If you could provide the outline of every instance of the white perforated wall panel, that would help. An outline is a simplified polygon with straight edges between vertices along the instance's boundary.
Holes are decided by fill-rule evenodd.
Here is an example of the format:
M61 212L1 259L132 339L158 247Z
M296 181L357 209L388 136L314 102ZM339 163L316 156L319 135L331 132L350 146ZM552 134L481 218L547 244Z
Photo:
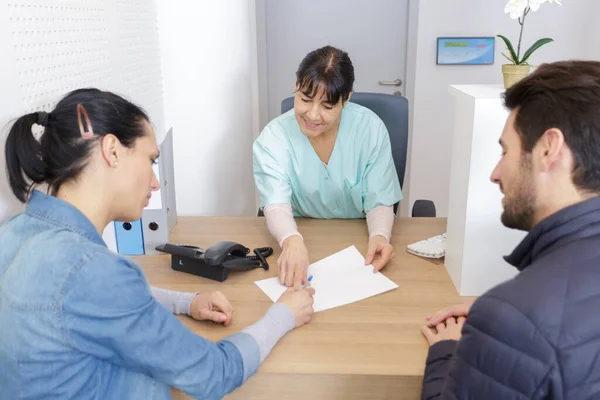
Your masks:
M155 0L42 0L34 1L0 0L0 162L0 222L19 208L8 188L4 172L4 146L7 124L13 119L25 113L41 110L50 111L61 96L76 88L91 87L114 91L140 105L148 112L158 137L162 137L165 133L161 68L156 5Z
M118 51L114 63L119 65L115 66L123 80L122 85L135 102L144 106L151 116L153 123L157 129L157 135L160 139L166 132L163 123L164 119L163 102L163 89L161 75L161 59L159 43L156 0L116 0L116 13L118 17L117 29L118 43Z

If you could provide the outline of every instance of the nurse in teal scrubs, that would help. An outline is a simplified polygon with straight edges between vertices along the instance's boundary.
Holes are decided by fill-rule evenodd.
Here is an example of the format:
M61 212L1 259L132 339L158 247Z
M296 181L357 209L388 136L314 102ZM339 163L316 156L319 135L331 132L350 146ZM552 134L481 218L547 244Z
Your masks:
M309 256L301 234L297 229L294 217L337 219L350 218L366 218L369 232L369 240L365 263L373 265L375 273L393 258L395 252L389 242L394 218L393 205L403 198L392 156L389 135L382 120L369 109L350 102L354 80L353 66L347 53L328 45L309 53L302 61L296 74L294 108L271 121L253 144L253 164L255 181L269 230L278 241L283 250L278 262L278 274L282 283L298 288L307 282Z

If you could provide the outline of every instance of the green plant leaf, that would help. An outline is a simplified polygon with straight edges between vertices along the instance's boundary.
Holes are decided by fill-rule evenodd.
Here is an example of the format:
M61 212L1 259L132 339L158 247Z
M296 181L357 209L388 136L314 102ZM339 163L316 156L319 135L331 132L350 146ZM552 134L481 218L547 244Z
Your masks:
M509 57L503 52L501 54L508 60L513 64L515 64L514 60L513 60Z
M540 39L533 44L523 55L523 60L522 58L521 63L525 63L530 56L539 48L544 45L548 43L553 42L553 39L549 38L542 38L544 39Z
M499 37L504 41L506 46L509 51L512 58L513 63L517 65L519 64L519 60L509 39L502 35L496 35Z

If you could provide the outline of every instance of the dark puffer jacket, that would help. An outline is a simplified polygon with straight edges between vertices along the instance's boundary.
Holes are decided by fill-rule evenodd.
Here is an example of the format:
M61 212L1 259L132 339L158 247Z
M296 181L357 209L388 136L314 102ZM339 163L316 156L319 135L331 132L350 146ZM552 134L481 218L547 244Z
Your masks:
M507 399L600 399L600 198L594 198L557 212L535 226L509 257L505 260L521 271L516 277L492 289L478 299L472 307L465 323L461 341L441 341L430 348L425 373L422 399L469 399L484 400Z

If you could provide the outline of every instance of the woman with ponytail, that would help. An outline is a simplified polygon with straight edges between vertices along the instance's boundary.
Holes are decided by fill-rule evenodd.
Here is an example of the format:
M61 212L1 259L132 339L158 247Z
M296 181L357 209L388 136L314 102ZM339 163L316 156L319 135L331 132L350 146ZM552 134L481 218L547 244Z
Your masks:
M110 221L137 221L159 183L151 167L159 155L154 132L144 111L122 97L95 89L80 89L66 95L50 113L40 112L25 115L14 121L6 141L6 166L10 186L15 196L27 205L25 211L0 225L0 381L3 398L170 399L170 387L175 387L197 398L217 399L234 390L252 375L280 338L290 330L308 322L312 313L313 289L289 290L257 323L214 344L193 333L172 314L187 314L198 320L207 320L230 326L233 308L220 292L194 293L175 292L149 287L139 266L129 259L111 252L103 242L101 234ZM45 128L39 140L34 136L32 129L35 124ZM38 185L48 189L40 192Z

